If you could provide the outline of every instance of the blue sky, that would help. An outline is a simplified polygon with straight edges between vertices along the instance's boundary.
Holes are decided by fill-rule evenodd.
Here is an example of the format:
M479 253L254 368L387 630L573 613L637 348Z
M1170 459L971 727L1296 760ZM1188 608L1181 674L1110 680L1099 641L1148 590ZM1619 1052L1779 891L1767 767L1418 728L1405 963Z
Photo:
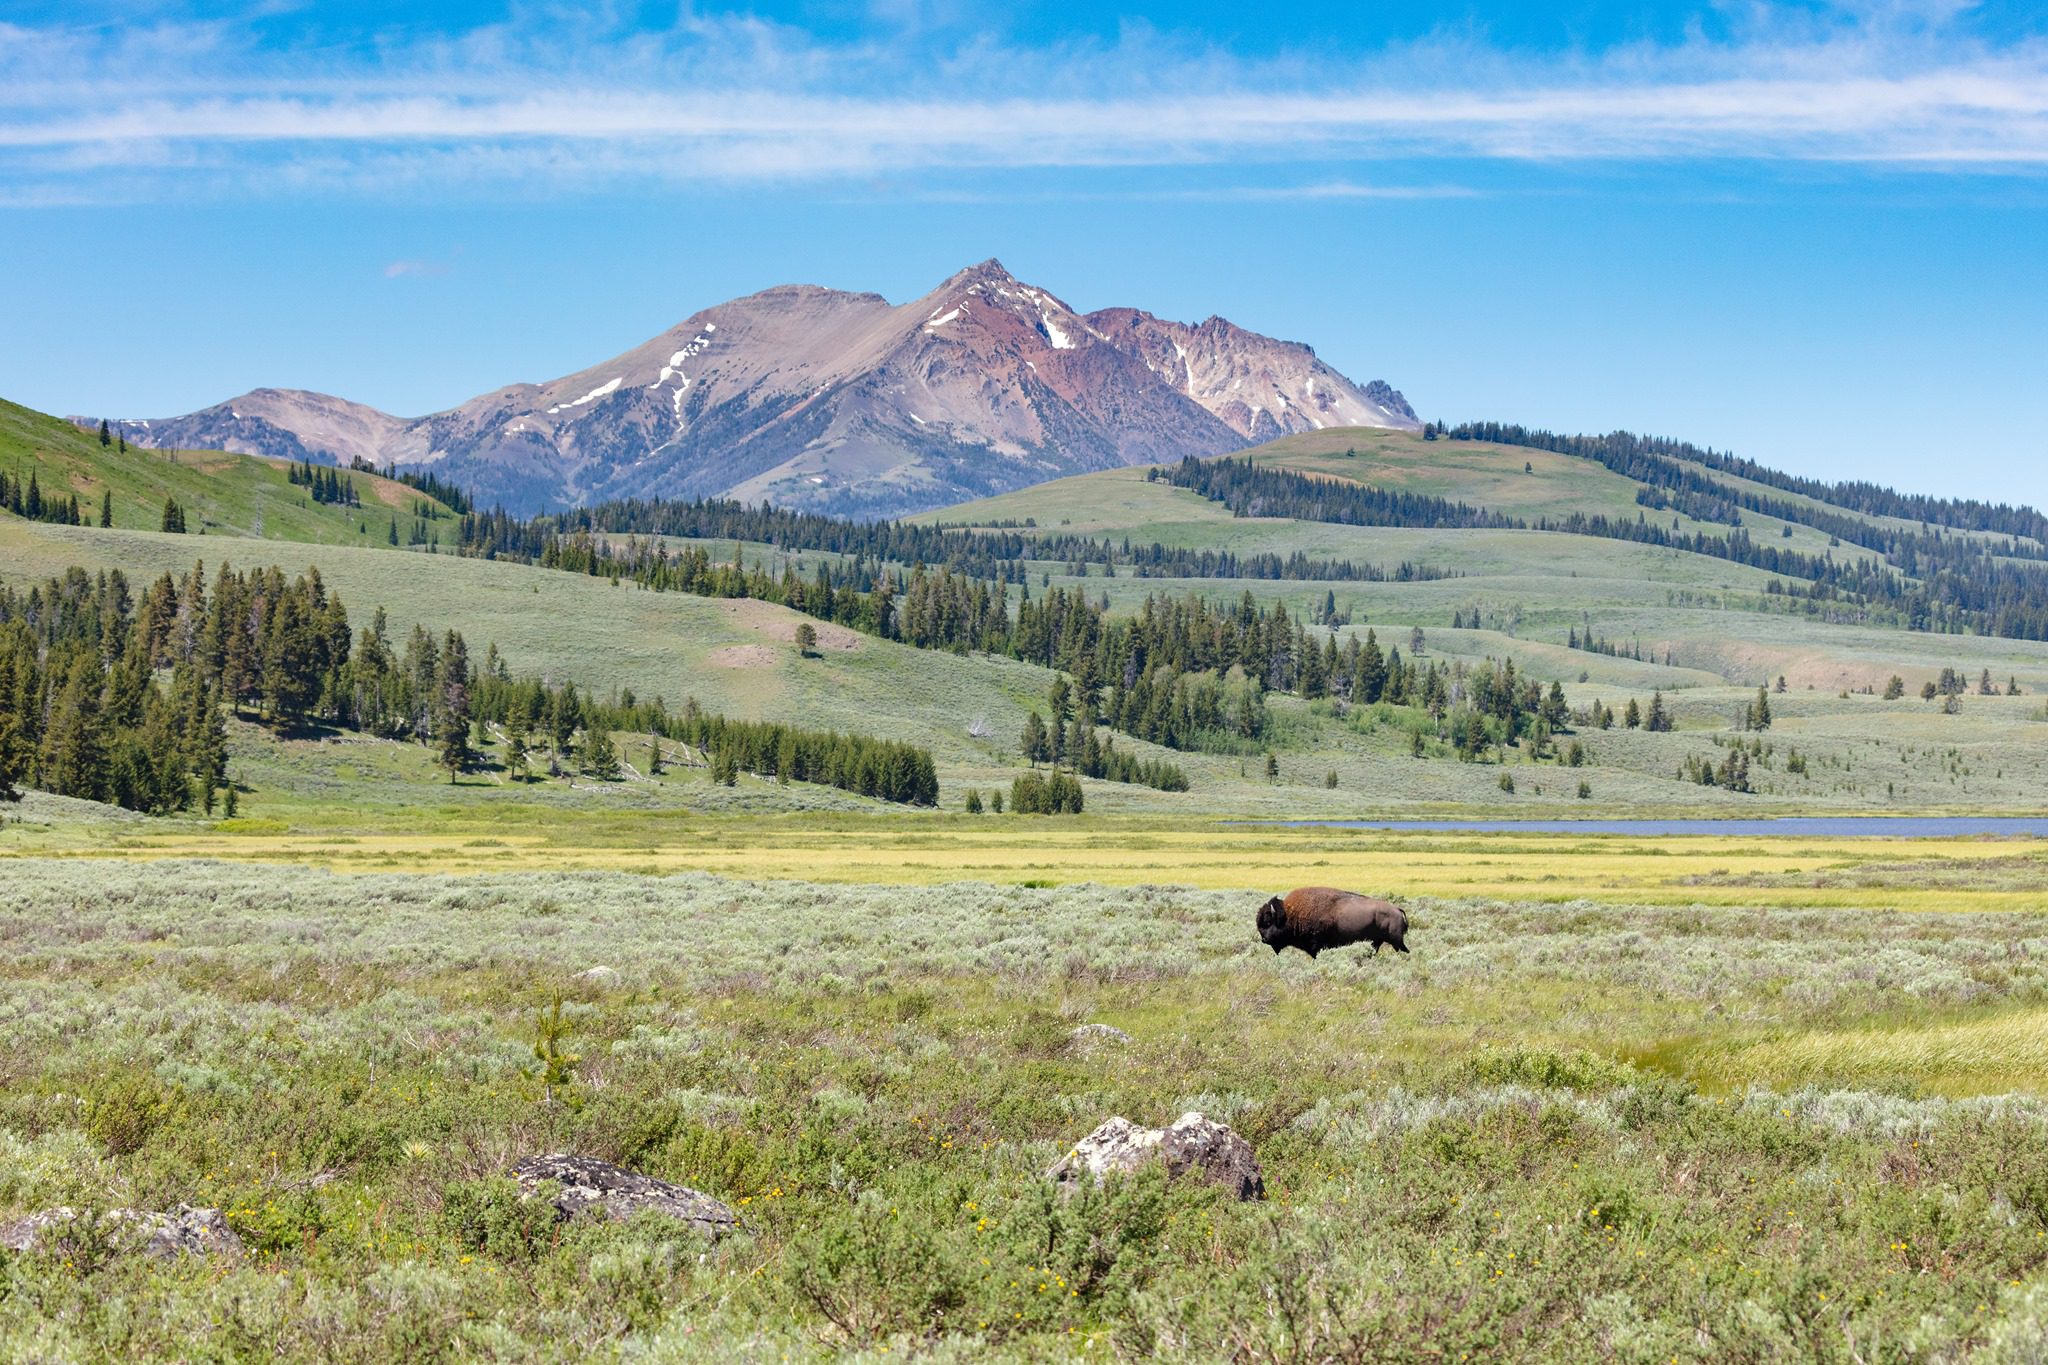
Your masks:
M911 297L989 255L1083 309L1124 303L1191 320L1211 314L1311 344L1347 374L1394 382L1426 417L1495 417L1575 430L1626 427L1685 437L1809 474L2048 504L2048 18L2032 5L1075 5L832 0L764 6L403 4L206 6L8 0L0 25L0 394L47 410L149 416L183 412L266 383L324 389L408 415L598 362L717 300L798 280Z

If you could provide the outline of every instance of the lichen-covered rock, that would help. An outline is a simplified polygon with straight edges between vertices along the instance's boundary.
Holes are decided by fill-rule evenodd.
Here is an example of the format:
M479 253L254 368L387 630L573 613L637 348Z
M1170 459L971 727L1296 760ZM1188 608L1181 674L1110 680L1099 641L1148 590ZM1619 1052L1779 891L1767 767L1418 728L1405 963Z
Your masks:
M1127 1044L1132 1041L1131 1035L1121 1029L1102 1023L1087 1023L1077 1027L1070 1032L1070 1038L1077 1046L1086 1047L1102 1043Z
M1170 1178L1190 1174L1227 1188L1240 1200L1263 1199L1263 1175L1249 1142L1227 1126L1190 1111L1165 1129L1143 1128L1120 1116L1108 1120L1081 1141L1046 1174L1066 1192L1076 1188L1084 1177L1133 1173L1153 1161L1163 1161Z
M91 1232L103 1237L108 1248L118 1252L136 1252L163 1259L184 1255L239 1257L245 1246L218 1209L179 1205L166 1212L116 1208L100 1213ZM67 1206L58 1206L0 1225L0 1247L16 1252L57 1251L82 1241L89 1229L78 1226L79 1212Z
M562 1219L590 1215L621 1220L648 1209L682 1221L713 1237L737 1228L739 1220L731 1208L707 1194L631 1171L591 1158L559 1153L526 1157L512 1165L510 1174L529 1197L548 1181L558 1185L553 1201Z

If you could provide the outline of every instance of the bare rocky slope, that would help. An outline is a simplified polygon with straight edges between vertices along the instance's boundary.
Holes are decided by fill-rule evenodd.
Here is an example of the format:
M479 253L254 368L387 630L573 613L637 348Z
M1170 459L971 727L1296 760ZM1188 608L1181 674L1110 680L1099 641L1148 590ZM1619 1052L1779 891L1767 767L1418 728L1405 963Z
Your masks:
M127 421L131 443L428 468L514 510L528 511L627 496L734 496L846 515L893 515L933 508L1074 473L1233 450L1292 433L1336 426L1417 427L1408 403L1383 381L1358 386L1297 343L1276 341L1214 317L1191 326L1123 307L1079 315L1050 292L1018 281L993 259L958 273L921 298L897 306L874 294L785 285L712 307L627 353L550 383L509 385L442 412L407 420L321 393L265 388L179 418Z

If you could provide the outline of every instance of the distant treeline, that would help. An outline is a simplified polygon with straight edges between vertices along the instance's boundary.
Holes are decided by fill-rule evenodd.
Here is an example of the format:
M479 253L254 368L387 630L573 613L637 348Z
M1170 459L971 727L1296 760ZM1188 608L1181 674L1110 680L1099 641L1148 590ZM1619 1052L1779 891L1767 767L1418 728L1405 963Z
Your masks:
M2017 638L2048 639L2048 567L1999 559L1969 540L1954 536L1901 537L1895 569L1858 557L1837 560L1832 553L1813 555L1754 538L1739 524L1722 534L1674 529L1639 514L1634 518L1582 513L1528 521L1434 498L1255 466L1245 459L1189 460L1174 469L1171 480L1224 504L1238 516L1281 516L1346 524L1488 527L1550 531L1629 541L1690 552L1746 565L1799 582L1770 584L1771 593L1861 604L1872 618L1920 630L1985 633ZM1731 492L1661 455L1637 454L1616 467L1633 478L1653 482L1660 478L1687 495L1720 496L1762 504L1753 509L1788 520L1815 517L1814 510ZM1458 428L1459 439L1499 439L1474 429ZM1855 533L1882 540L1885 533L1859 522Z
M315 504L333 504L350 507L360 507L360 501L353 478L326 466L315 465L309 462L295 462L289 467L288 477L291 484L307 488Z
M32 470L25 480L0 470L0 509L28 519L73 526L85 525L80 504L75 493L62 496L46 495L41 488L37 474Z
M673 552L656 540L633 538L620 542L580 532L545 541L539 564L554 569L629 581L657 590L769 601L852 629L921 648L1003 655L1067 672L1083 688L1086 720L1176 749L1240 748L1265 730L1264 691L1294 689L1322 663L1323 653L1282 606L1260 607L1248 590L1235 607L1217 609L1195 597L1148 596L1134 617L1110 617L1105 601L1090 601L1082 588L1052 587L1034 599L1028 584L1020 584L1013 605L1009 586L945 568L902 571L866 566L837 569L822 560L808 579L787 565L775 576L737 550L729 562L715 562L701 545Z
M474 511L473 499L464 489L429 472L402 470L388 465L381 469L359 456L351 460L349 468L357 472L376 474L412 488L438 501L457 514L465 514ZM417 515L422 509L415 508Z
M2048 542L2048 516L2030 507L1904 494L1866 481L1827 482L1783 473L1755 462L1681 441L1620 431L1599 435L1567 435L1501 422L1471 422L1450 426L1434 422L1425 426L1425 436L1522 446L1589 458L1637 478L1631 462L1650 457L1684 461L1870 516L1890 517L1954 529L1977 531Z
M1976 632L2016 638L2048 639L2048 564L2048 547L2026 541L2048 535L2048 518L2030 508L1903 495L1863 482L1830 485L1793 477L1688 444L1618 432L1603 436L1564 436L1503 424L1479 423L1435 430L1449 437L1531 446L1593 459L1657 490L1661 497L1638 497L1651 505L1668 505L1696 518L1740 522L1736 508L1803 525L1879 554L1898 575L1865 575L1860 583L1816 577L1837 591L1888 608L1893 619L1914 629ZM1702 466L1846 508L1837 512L1726 485L1707 476ZM1849 512L1922 522L1918 530L1877 525ZM1958 530L2006 536L2002 542L1953 533Z
M1314 560L1299 552L1285 556L1133 544L1061 534L1025 534L1018 528L980 529L922 526L893 521L852 522L815 514L725 500L676 501L628 499L520 520L499 509L464 517L458 540L462 554L537 563L547 557L549 544L577 535L655 535L685 539L746 541L770 545L783 552L822 551L853 558L856 577L864 564L929 565L1000 583L1022 583L1031 561L1061 563L1086 573L1086 565L1102 565L1105 576L1122 570L1139 577L1360 581L1425 581L1446 575L1408 562L1390 569L1347 561Z
M1362 526L1468 529L1522 529L1527 524L1516 518L1438 497L1378 488L1340 479L1315 477L1284 469L1258 466L1248 459L1204 460L1189 456L1165 475L1170 482L1225 505L1238 517L1273 517Z
M437 639L416 625L401 652L391 645L382 609L352 642L346 610L313 569L289 581L278 568L239 573L223 565L209 585L202 564L178 577L165 573L136 602L122 573L77 570L23 592L0 588L0 791L19 783L148 812L178 811L197 803L209 811L226 775L223 710L251 708L259 719L286 729L313 722L436 745L452 774L469 767L472 722L517 718L547 733L564 753L577 735L627 727L653 731L703 750L718 764L762 775L823 783L892 801L934 805L937 781L929 753L907 744L771 724L726 720L690 703L680 716L630 696L586 701L573 687L511 677L493 645L476 671L459 631Z

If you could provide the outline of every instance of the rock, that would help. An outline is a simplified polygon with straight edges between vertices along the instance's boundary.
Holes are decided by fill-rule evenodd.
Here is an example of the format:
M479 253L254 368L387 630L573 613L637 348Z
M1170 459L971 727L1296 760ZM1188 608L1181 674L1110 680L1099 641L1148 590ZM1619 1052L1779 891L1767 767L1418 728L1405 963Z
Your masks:
M598 965L574 974L576 979L603 985L616 982L619 977L618 971L610 966Z
M591 1158L559 1153L526 1157L511 1166L510 1174L529 1196L545 1181L560 1185L553 1202L563 1220L592 1214L618 1220L649 1209L684 1222L713 1237L737 1228L740 1222L732 1208L701 1192L637 1173Z
M98 1215L98 1227L110 1247L119 1252L137 1252L161 1259L183 1255L240 1257L245 1246L218 1209L180 1205L167 1212L112 1208ZM17 1252L58 1250L76 1239L70 1230L80 1214L68 1206L59 1206L0 1225L0 1247Z
M1262 1173L1250 1144L1227 1126L1210 1120L1199 1113L1189 1111L1166 1129L1141 1128L1120 1116L1109 1119L1081 1141L1046 1174L1069 1193L1087 1176L1101 1177L1135 1172L1151 1161L1164 1161L1169 1178L1191 1173L1231 1190L1240 1201L1264 1198Z
M1077 1044L1086 1046L1097 1043L1129 1044L1132 1040L1131 1035L1116 1027L1100 1023L1088 1023L1077 1027L1070 1032L1070 1039Z

